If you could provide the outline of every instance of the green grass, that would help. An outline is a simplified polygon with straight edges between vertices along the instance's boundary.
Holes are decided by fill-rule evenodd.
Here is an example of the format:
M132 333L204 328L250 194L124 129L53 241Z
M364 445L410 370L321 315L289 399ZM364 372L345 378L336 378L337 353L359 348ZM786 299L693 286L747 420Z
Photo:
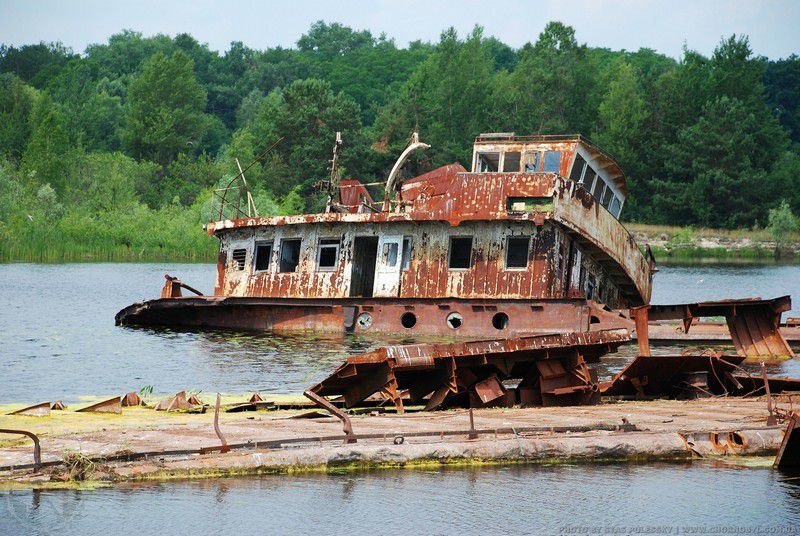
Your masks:
M156 211L141 206L131 211L113 214L91 215L75 211L67 213L51 222L44 217L19 219L6 224L0 223L0 262L41 262L45 263L97 261L122 261L141 262L164 261L214 261L218 248L218 241L203 230L200 215L194 210L178 207L171 207Z

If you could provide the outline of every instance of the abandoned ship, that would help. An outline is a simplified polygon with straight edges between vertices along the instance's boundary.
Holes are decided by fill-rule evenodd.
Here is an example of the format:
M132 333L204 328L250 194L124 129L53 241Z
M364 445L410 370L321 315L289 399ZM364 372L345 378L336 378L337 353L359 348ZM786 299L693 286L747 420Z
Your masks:
M401 182L398 173L412 151L429 147L415 137L397 161L385 185L386 199L375 201L366 186L355 180L336 180L338 141L334 153L327 208L320 214L260 217L237 208L236 217L210 222L206 231L220 240L214 296L183 296L180 288L198 291L169 276L161 298L128 306L116 315L117 324L161 325L269 330L280 332L301 330L504 338L523 335L594 331L631 325L624 310L649 303L654 267L619 220L628 192L624 173L614 160L582 136L520 136L500 133L479 135L475 140L470 171L457 162Z

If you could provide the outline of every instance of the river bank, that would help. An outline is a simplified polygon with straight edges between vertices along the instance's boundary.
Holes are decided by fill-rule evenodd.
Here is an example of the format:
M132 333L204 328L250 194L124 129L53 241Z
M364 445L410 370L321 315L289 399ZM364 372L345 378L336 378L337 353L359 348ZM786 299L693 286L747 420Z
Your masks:
M632 223L625 223L626 227L641 246L649 244L658 262L664 262L705 259L716 259L738 261L779 260L783 262L800 262L800 235L796 233L789 237L785 243L781 245L780 251L776 253L777 244L768 231L763 229L757 230L737 229L733 230L667 226Z
M565 463L686 461L694 459L739 456L763 457L758 464L769 465L781 442L784 427L766 426L767 406L765 399L724 398L683 401L607 402L594 406L550 407L474 410L474 429L470 428L469 411L457 410L429 413L410 412L402 415L375 410L351 417L358 442L344 445L340 420L317 410L298 409L220 414L220 430L233 450L220 454L220 441L213 428L213 413L168 413L140 407L123 409L122 415L53 411L50 417L0 416L0 427L24 429L40 434L43 468L32 473L31 441L6 437L0 445L0 484L6 487L62 487L66 482L121 482L133 480L160 480L265 474L285 474L389 468L423 468L451 466ZM217 448L201 455L199 449Z

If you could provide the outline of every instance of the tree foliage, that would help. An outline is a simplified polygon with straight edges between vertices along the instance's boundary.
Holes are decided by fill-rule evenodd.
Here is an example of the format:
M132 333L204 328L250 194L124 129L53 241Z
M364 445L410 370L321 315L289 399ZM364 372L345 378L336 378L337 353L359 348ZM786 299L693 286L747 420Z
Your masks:
M447 28L435 43L415 41L402 48L387 36L319 20L297 41L297 47L256 50L236 41L220 54L187 34L146 36L127 29L77 55L59 43L0 46L0 241L41 239L51 245L89 234L97 237L96 247L165 248L210 214L211 191L238 174L237 159L244 168L274 141L284 138L271 153L247 170L246 177L262 214L319 209L323 196L312 186L328 176L328 163L336 131L343 132L342 175L370 182L383 179L415 129L432 148L408 163L407 175L454 162L469 163L473 136L486 131L514 131L520 134L583 133L618 160L628 177L630 194L622 216L628 219L655 223L734 227L766 226L774 208L800 213L800 56L772 60L754 56L746 35L725 37L709 57L687 48L677 61L646 48L631 52L587 47L571 27L550 21L536 39L516 50L477 27L465 36ZM137 222L161 222L171 233L139 240L135 235Z

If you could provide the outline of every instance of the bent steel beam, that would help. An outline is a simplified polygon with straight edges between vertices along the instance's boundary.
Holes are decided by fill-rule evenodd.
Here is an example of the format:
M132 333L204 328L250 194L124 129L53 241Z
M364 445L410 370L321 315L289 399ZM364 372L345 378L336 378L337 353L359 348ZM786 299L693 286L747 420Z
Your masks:
M38 470L41 465L41 453L40 442L38 436L32 432L24 430L8 429L0 429L0 433L11 434L15 434L24 435L32 439L34 446L33 454L34 458L34 471Z

